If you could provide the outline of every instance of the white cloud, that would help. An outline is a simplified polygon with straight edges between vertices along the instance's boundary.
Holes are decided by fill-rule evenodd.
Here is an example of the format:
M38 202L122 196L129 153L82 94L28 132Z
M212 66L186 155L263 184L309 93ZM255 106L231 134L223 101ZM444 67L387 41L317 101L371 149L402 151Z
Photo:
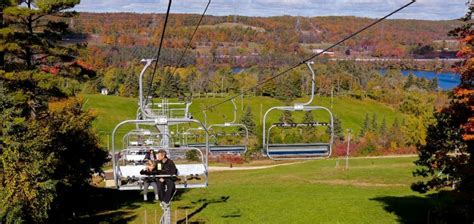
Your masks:
M209 15L226 15L235 14L253 16L273 16L286 14L304 16L352 15L378 18L383 16L403 5L409 3L411 0L212 0L211 4L208 11ZM432 19L436 20L453 19L461 17L467 10L464 0L418 0L407 8L392 17L393 18L420 19ZM80 5L75 8L78 11L103 12L142 12L146 13L155 12L165 12L169 0L82 0ZM201 13L209 0L175 0L172 5L171 12L176 13Z

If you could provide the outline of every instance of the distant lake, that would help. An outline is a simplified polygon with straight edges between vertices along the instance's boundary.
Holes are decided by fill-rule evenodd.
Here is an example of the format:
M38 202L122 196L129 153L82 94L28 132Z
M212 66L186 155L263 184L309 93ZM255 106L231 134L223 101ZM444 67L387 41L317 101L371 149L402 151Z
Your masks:
M436 76L438 79L439 87L444 90L450 90L457 86L460 82L460 77L457 73L449 72L437 73L433 71L432 71L410 70L403 70L401 71L404 76L408 76L408 75L411 71L416 77L421 78L425 78L429 80L434 79ZM236 74L237 73L241 72L246 68L240 67L232 67L232 72ZM385 74L386 70L384 69L380 69L379 71L383 74Z
M438 79L439 87L444 90L450 90L457 86L460 82L460 77L458 74L450 72L444 73L438 73L431 71L406 70L402 70L402 74L407 77L410 72L414 73L413 74L413 75L419 78L425 78L430 80L435 78L436 76ZM384 74L386 70L381 68L380 73Z

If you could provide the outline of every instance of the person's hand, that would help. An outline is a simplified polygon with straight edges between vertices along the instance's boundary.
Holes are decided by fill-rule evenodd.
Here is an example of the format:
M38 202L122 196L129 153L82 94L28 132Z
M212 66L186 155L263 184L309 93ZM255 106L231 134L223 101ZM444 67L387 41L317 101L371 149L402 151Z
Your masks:
M164 182L164 179L162 178L159 179L160 182Z

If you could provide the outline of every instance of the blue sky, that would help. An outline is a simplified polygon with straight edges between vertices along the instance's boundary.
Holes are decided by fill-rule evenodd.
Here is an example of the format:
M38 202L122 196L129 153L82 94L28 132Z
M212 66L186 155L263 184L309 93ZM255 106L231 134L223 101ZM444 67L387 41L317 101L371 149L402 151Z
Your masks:
M411 0L212 0L207 14L214 15L234 15L232 14L251 16L274 16L279 15L308 16L349 15L375 18L379 18L405 4ZM467 10L466 0L417 0L414 4L390 18L437 20L441 20L456 19L464 15ZM81 0L81 4L75 7L76 11L99 12L113 12L164 13L168 4L168 0ZM171 9L172 13L202 13L208 0L174 0Z

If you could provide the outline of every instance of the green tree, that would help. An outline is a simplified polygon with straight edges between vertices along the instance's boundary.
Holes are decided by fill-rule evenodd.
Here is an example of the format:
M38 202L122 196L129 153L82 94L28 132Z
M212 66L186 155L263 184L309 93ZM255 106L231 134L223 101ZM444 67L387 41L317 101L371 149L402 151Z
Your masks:
M304 116L302 122L305 123L313 123L314 121L314 117L311 111L305 111Z
M289 111L284 111L281 115L279 119L279 122L282 123L295 123L293 117L292 118L292 113Z
M461 223L471 223L474 218L474 173L474 87L474 66L473 62L474 54L474 35L472 17L474 7L471 3L467 14L461 20L465 23L460 27L455 29L449 33L458 38L463 46L457 55L464 60L456 66L461 76L461 82L450 97L451 101L448 106L435 114L436 123L429 126L427 131L426 144L418 146L419 159L414 163L419 166L413 175L424 177L425 181L418 181L411 186L413 190L423 193L433 189L442 189L446 187L454 187L452 191L446 192L451 199L437 207L433 214L440 222Z
M400 124L397 117L396 117L392 125L389 130L390 133L389 138L389 142L392 149L395 149L404 145L404 136L401 130Z
M428 89L431 91L436 91L438 88L439 82L437 77L435 77L435 78L429 81L429 84Z
M164 73L158 89L156 94L160 97L169 98L176 97L180 98L184 97L184 87L179 76L177 75L173 75L169 69L166 69Z
M342 127L342 123L340 119L339 118L335 116L334 119L334 124L333 122L334 128L334 134L335 140L345 141L344 140L344 131ZM327 132L329 134L330 134L330 130L328 127Z
M133 97L138 95L138 77L132 72L128 72L125 76L124 83L120 85L119 86L119 91L121 96L129 97Z
M120 82L121 71L119 69L115 68L110 68L105 72L103 76L102 81L103 86L107 88L110 93L114 93L118 91L119 86Z
M248 128L249 134L254 135L256 134L256 124L253 118L253 114L250 106L247 106L244 115L241 117L240 122L241 123L243 124Z
M4 9L12 5L12 0L0 0L0 34L2 35L6 35L11 31L8 29L4 29L4 12L3 14ZM5 48L6 46L3 37L0 43L0 70L4 70L5 58L4 60L5 52Z
M379 134L383 136L385 136L387 134L387 130L386 119L384 115L379 131Z
M404 85L404 89L409 89L410 87L416 83L416 79L413 73L411 71L408 75L407 80Z
M5 8L3 12L6 17L5 26L0 37L0 41L5 44L5 65L0 72L0 139L2 174L1 210L5 213L0 216L0 223L40 223L65 222L75 208L71 201L79 201L80 192L85 189L93 172L98 171L106 159L107 153L99 147L97 135L92 130L93 116L83 110L83 102L75 98L67 98L75 93L66 83L78 82L71 78L79 78L71 65L76 53L75 48L59 43L67 31L67 25L60 19L74 14L70 11L63 13L80 1L56 0L39 0L37 1L16 1L14 6ZM56 66L60 71L55 75L41 71L44 66Z
M5 56L9 58L11 66L22 67L25 69L35 69L38 65L51 66L62 66L62 70L67 70L70 66L64 62L72 62L78 54L71 46L65 46L60 43L63 37L69 32L67 24L62 19L51 19L52 17L61 18L73 17L76 13L67 10L79 4L79 0L19 0L15 6L5 8L3 12L5 17L5 24L7 31L11 35L3 35L3 40L5 44ZM7 71L15 67L7 67Z
M377 115L374 113L373 112L372 119L370 125L369 130L374 133L378 131Z
M363 124L362 128L359 133L359 137L364 137L367 132L368 130L369 132L370 123L369 119L369 115L366 113Z

